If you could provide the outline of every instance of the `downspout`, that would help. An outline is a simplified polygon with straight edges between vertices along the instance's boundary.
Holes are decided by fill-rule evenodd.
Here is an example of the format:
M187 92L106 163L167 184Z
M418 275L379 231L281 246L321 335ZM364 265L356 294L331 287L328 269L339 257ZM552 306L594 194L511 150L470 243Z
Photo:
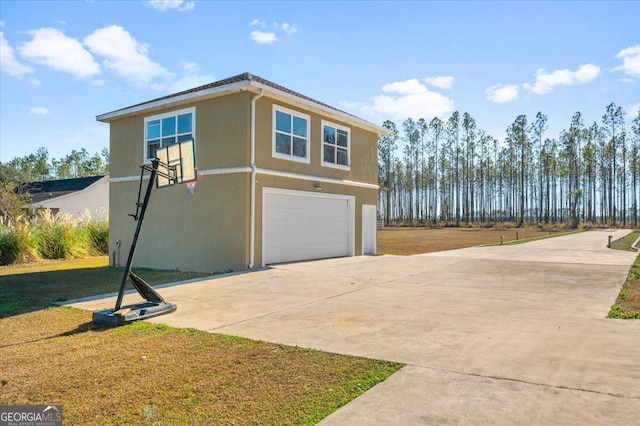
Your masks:
M251 126L250 130L251 152L251 191L250 198L251 196L250 205L250 262L248 266L249 269L253 269L255 257L255 229L256 209L255 205L256 197L256 179L257 167L255 161L255 148L256 126L255 107L257 99L263 96L264 90L260 88L260 92L251 99Z

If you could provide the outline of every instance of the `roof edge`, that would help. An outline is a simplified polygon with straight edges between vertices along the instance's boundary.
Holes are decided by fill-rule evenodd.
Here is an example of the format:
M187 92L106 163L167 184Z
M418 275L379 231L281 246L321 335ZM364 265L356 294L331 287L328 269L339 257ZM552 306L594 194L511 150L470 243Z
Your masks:
M96 120L102 122L109 123L115 119L138 112L141 112L155 108L167 107L176 104L183 103L189 100L198 98L225 94L225 92L230 92L240 90L244 87L249 86L250 80L244 80L242 81L186 93L175 95L177 96L166 97L125 108L117 110L96 116Z
M198 88L188 90L174 95L170 95L157 99L117 110L96 116L97 121L108 123L116 119L133 114L159 108L166 108L176 105L184 104L192 100L211 97L221 96L238 91L247 90L258 93L262 89L267 96L283 99L291 103L296 104L372 132L381 135L388 134L387 129L308 97L251 74L247 73L223 80L219 82L229 81L229 83L218 85L207 85L198 90ZM243 78L238 82L237 78Z

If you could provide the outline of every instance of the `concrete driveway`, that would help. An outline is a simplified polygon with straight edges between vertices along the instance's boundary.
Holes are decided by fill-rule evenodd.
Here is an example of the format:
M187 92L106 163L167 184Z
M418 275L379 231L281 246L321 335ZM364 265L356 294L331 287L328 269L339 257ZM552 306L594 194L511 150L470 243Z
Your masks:
M343 258L283 265L258 271L166 287L159 292L168 300L178 304L176 313L157 318L158 322L332 352L407 363L407 367L322 421L325 425L365 424L599 424L640 425L640 321L605 320L636 254L606 249L607 236L622 237L627 231L593 231L514 246L480 247L407 257L391 256ZM114 306L115 297L73 304L91 310ZM125 303L133 303L138 296L126 296Z

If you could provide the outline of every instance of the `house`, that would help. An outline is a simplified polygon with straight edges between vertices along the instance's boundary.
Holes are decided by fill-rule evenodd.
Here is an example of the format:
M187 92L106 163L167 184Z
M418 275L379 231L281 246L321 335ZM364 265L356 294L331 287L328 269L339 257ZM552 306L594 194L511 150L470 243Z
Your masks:
M32 207L34 211L41 209L49 209L53 214L62 213L68 213L72 219L80 218L87 211L94 216L106 216L109 211L109 175L84 177L35 182L28 183L25 190L32 195Z
M386 130L364 120L249 73L244 74L97 116L97 120L110 124L110 251L115 251L122 245L128 248L136 223L126 214L134 212L139 186L141 164L150 162L157 148L185 140L194 139L198 174L197 185L192 192L180 184L152 192L134 261L137 266L207 272L245 269L285 262L376 253L377 137Z

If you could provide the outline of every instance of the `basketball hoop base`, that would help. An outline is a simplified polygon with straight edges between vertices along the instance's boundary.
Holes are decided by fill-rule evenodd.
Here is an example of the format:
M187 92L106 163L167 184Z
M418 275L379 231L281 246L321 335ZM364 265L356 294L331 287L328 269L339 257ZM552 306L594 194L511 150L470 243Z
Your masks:
M168 302L142 302L140 303L124 306L116 311L114 308L95 311L92 318L93 322L108 326L121 326L134 321L147 319L174 312L177 308L176 304Z

